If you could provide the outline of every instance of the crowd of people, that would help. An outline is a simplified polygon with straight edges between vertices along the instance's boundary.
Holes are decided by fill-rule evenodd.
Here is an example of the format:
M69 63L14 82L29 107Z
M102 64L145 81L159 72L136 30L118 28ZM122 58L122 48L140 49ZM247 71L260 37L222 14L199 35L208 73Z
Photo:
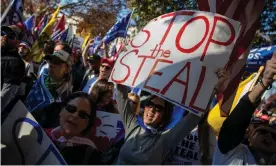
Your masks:
M90 39L83 50L73 48L68 43L61 41L55 42L51 40L45 41L43 48L43 60L39 64L32 61L31 48L25 43L21 41L23 33L18 26L1 26L1 115L7 113L19 99L26 107L56 146L68 165L91 164L121 164L125 165L132 164L159 164L195 165L206 164L232 164L236 165L251 164L276 164L276 93L272 94L265 101L261 100L263 93L271 87L275 88L276 62L276 51L271 60L266 62L265 70L252 90L242 97L234 109L221 126L220 132L216 135L207 121L208 112L205 116L200 117L181 108L157 96L144 92L138 95L128 86L107 82L114 66L116 59L109 55L105 44L98 48L104 53L101 57L97 52L90 53L89 47L94 41ZM123 138L116 142L110 141L106 150L99 149L96 141L91 140L91 132L94 132L97 121L97 111L101 111L120 115L125 134ZM219 80L213 92L215 97L218 92L217 90L229 75L225 70L219 69L216 73ZM177 115L178 121L174 124L173 112L181 112Z

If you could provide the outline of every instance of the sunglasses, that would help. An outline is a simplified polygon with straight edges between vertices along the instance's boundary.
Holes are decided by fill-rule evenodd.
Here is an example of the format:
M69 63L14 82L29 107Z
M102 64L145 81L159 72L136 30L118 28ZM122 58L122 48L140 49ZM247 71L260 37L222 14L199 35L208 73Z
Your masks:
M111 69L111 67L103 65L101 65L101 67L106 69L109 70Z
M10 32L1 31L1 36L7 36L8 39L12 40L16 40L16 38L17 38L15 34Z
M276 141L276 133L274 133L264 129L261 129L256 132L262 135L266 135L264 134L270 133L273 139Z
M166 109L162 106L157 104L152 103L154 102L148 101L145 105L145 107L152 108L156 108L154 109L158 112L164 111Z
M84 111L77 111L77 107L69 104L67 104L65 108L68 112L74 114L72 113L78 112L78 116L83 119L88 120L90 119L90 115Z

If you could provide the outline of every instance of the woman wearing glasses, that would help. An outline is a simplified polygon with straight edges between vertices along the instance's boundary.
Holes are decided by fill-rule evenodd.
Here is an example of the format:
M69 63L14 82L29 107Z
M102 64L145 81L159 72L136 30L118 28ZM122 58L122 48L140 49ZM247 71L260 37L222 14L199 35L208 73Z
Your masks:
M99 154L95 151L97 149L93 142L85 137L94 123L96 115L96 111L95 104L92 98L87 94L83 92L76 92L69 96L64 102L63 108L60 113L59 126L53 129L47 129L45 130L47 134L55 144L64 158L68 165L83 164L93 164L93 160L97 159Z
M153 95L149 96L144 105L144 112L141 119L136 115L130 102L128 96L128 88L123 85L117 85L117 93L116 98L118 107L124 126L126 135L125 136L125 143L122 147L116 164L121 164L125 165L132 164L142 164L140 165L149 164L161 164L171 149L175 147L179 141L189 134L191 130L195 127L201 118L193 114L189 114L178 123L174 127L169 130L164 131L163 128L169 122L171 113L173 108L170 103L158 97ZM138 121L142 121L142 124Z

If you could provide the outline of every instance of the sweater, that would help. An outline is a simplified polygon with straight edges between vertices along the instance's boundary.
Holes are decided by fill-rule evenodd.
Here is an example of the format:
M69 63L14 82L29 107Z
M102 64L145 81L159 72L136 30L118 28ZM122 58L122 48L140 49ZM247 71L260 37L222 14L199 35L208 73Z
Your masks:
M128 101L128 88L122 85L117 85L117 93L116 98L120 115L124 125L127 140L125 140L125 144L121 148L117 163L121 165L137 164L146 165L160 165L166 157L172 148L175 148L177 144L195 128L201 118L198 116L193 114L189 114L184 118L179 121L174 127L165 131L154 132L150 132L144 128L139 125L137 118L134 111Z

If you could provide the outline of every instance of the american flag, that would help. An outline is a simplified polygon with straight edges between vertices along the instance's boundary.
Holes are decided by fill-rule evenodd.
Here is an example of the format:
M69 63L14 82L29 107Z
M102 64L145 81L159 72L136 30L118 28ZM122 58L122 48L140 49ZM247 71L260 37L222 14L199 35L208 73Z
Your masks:
M49 17L47 13L46 15L44 15L42 19L40 21L36 28L37 28L37 35L39 36L42 31L47 24L48 22L48 17Z
M105 44L109 43L115 39L115 38L120 37L126 37L127 33L127 27L132 13L129 13L129 14L120 20L115 23L112 28L108 31L106 35L103 39L103 40L105 43Z
M223 97L221 105L221 109L224 113L223 117L228 115L234 99L240 81L245 69L246 60L252 44L253 39L257 29L259 28L259 19L261 14L264 7L265 1L263 0L198 0L198 6L201 11L206 11L220 14L233 19L241 23L241 30L240 35L235 45L231 55L228 63L225 68L231 73L229 78L226 84L228 85L223 92Z
M65 26L66 22L65 15L63 14L59 21L57 23L54 27L53 32L53 34L58 33L59 33L65 30Z
M62 41L66 42L67 37L69 29L68 27L67 29L66 29L61 32L56 34L51 37L51 40L56 41Z

